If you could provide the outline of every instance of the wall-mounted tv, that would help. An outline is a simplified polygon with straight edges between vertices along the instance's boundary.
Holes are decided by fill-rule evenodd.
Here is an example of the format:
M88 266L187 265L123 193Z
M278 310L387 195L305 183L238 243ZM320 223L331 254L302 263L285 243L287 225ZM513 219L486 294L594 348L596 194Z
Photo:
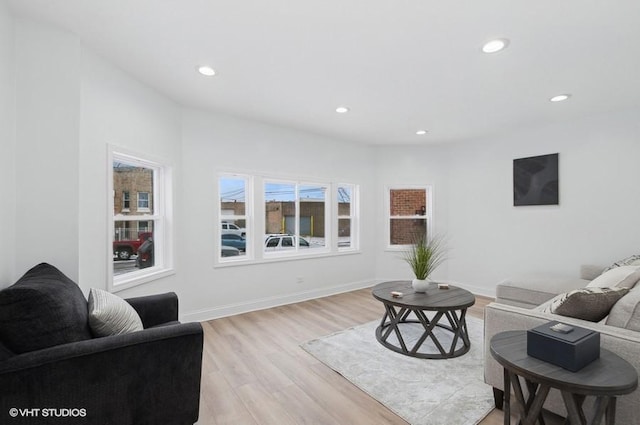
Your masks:
M559 205L559 178L558 153L545 155L515 159L513 161L513 178L514 206L537 205Z

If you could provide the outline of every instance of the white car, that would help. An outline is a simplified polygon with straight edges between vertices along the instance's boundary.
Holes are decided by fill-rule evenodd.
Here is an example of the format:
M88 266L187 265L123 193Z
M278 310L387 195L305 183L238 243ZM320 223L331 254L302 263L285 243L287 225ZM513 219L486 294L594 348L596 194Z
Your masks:
M221 257L238 256L240 255L240 250L234 247L222 245L221 248Z
M221 234L236 234L240 236L245 237L246 235L246 230L245 228L241 228L234 224L233 223L221 222Z
M271 235L267 235L265 239L265 247L267 251L283 250L294 249L295 245L295 241L298 240L298 246L301 248L309 248L310 244L307 240L301 237L299 239L297 236L288 234L273 234Z

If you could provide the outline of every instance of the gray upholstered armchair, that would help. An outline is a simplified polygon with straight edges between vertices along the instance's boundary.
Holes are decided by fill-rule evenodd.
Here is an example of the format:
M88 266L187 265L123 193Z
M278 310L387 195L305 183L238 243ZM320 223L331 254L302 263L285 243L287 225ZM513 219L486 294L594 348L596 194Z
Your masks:
M17 424L188 425L198 420L203 340L203 333L200 323L178 323L178 297L173 293L130 299L126 301L138 312L145 329L126 334L94 338L88 325L87 302L78 286L53 266L41 264L28 271L15 285L0 291L0 423Z

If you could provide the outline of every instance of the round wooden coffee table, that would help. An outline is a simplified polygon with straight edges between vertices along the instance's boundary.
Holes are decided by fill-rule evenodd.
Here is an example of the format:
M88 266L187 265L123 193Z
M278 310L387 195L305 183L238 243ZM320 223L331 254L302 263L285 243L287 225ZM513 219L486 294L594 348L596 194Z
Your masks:
M616 397L633 392L638 387L638 376L634 367L611 351L601 348L600 358L576 372L571 372L560 367L527 355L527 344L526 331L506 331L494 335L490 342L490 353L504 367L504 395L503 408L505 425L510 425L511 402L510 404L511 388L517 401L517 408L520 414L520 423L525 424L544 423L542 416L542 407L551 388L555 388L560 391L568 413L568 420L573 424L583 424L588 422L582 407L587 396L595 397L595 410L588 424L600 424L604 416L608 425L615 424ZM519 378L523 377L528 393L527 400Z
M431 285L425 293L415 293L409 281L393 281L379 284L374 287L372 291L373 296L384 304L385 312L380 324L376 330L376 338L384 346L396 352L410 356L429 359L443 359L461 356L470 350L470 342L466 322L466 310L475 303L475 297L471 292L451 285L448 289L439 289L436 283ZM423 331L420 337L410 347L402 329L411 324L421 324ZM437 336L436 328L443 330L452 336L450 345L446 348ZM426 340L430 338L438 351L431 351L421 350ZM391 295L395 291L404 293L402 297L396 298ZM433 317L429 318L425 312L434 312ZM388 340L393 333L397 342Z

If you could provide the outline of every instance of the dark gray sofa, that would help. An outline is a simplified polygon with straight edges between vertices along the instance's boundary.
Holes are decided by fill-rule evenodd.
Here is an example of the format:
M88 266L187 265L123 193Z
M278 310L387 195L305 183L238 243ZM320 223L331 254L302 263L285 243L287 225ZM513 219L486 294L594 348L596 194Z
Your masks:
M15 424L185 425L194 423L198 420L203 342L203 332L200 323L178 323L178 300L176 294L170 293L126 300L142 318L144 330L122 335L94 338L88 325L87 302L77 285L52 266L43 263L30 270L13 286L0 291L0 423Z

